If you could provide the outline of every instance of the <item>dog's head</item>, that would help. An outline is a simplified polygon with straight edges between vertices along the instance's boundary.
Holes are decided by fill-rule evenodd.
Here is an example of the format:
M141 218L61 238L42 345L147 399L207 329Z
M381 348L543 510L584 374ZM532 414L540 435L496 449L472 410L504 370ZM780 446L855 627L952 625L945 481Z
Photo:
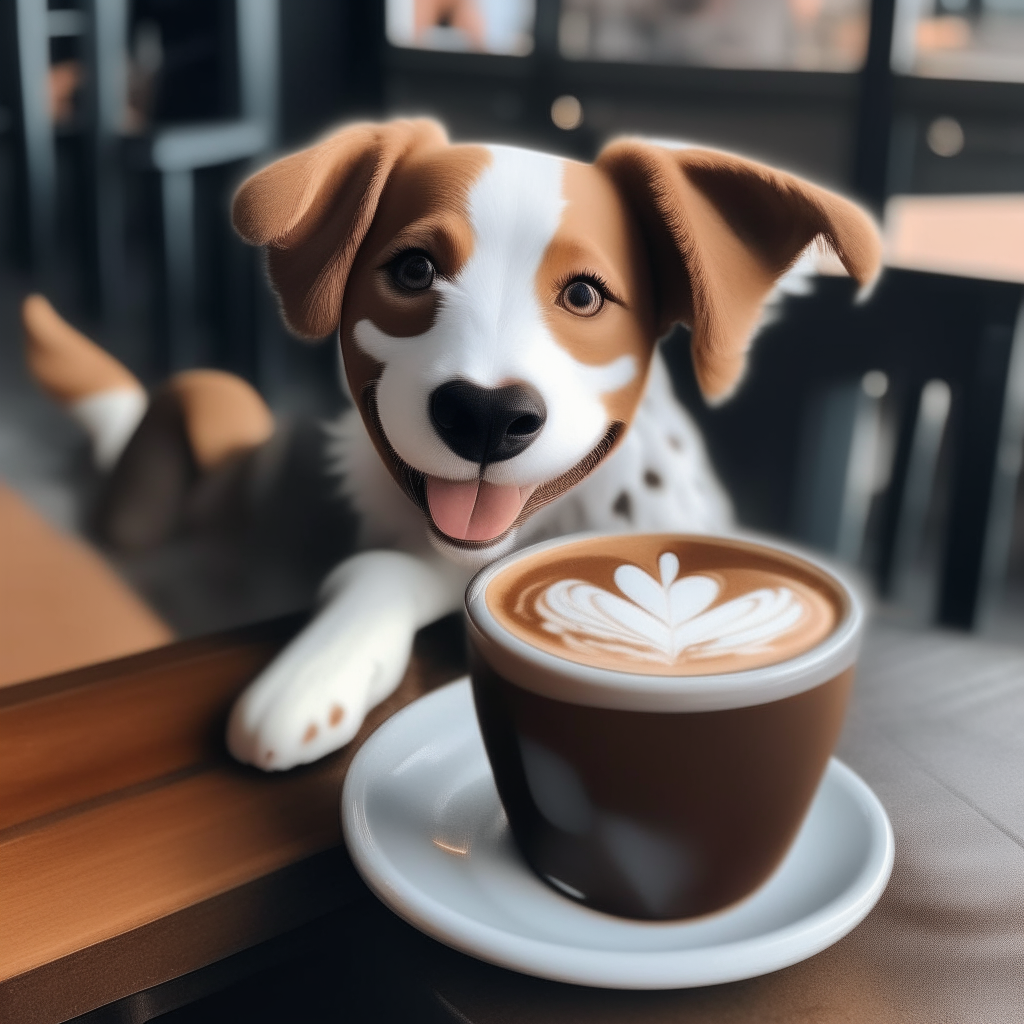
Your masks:
M348 382L378 453L409 498L422 510L436 543L454 554L485 559L499 553L522 521L587 475L608 455L635 415L656 341L677 321L689 325L696 374L704 394L713 401L728 395L742 376L746 351L766 297L776 281L815 238L834 251L861 285L877 273L879 246L873 223L856 206L820 188L733 155L693 148L671 149L636 140L613 141L592 166L515 147L449 144L442 128L428 120L347 127L310 149L279 160L244 183L234 201L234 224L246 241L268 247L268 269L289 326L299 336L320 338L338 329Z

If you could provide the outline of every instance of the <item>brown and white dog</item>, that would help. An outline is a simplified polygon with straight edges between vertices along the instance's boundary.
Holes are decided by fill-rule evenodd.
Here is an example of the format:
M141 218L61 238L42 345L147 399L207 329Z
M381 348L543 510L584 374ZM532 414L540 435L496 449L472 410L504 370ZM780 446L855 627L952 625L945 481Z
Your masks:
M849 274L866 286L879 269L879 241L872 221L852 203L811 184L727 153L626 139L610 143L592 165L507 146L451 145L439 125L425 120L351 126L260 171L242 185L234 202L234 224L246 241L267 248L269 274L290 329L315 339L337 332L354 407L334 429L333 453L345 492L360 517L362 552L340 564L324 583L321 609L311 624L240 697L229 719L228 744L235 757L271 771L314 760L350 741L368 709L389 694L402 678L416 629L460 607L466 582L476 568L524 543L579 530L727 530L731 509L709 465L699 434L675 398L656 343L677 321L691 327L691 354L702 392L712 402L727 397L743 375L746 351L774 285L814 242L837 255Z

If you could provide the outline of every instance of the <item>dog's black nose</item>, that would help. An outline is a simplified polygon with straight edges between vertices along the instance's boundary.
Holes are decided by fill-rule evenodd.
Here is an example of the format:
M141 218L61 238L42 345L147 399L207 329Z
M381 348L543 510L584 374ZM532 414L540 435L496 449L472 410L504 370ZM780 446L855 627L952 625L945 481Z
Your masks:
M515 383L496 388L483 388L465 381L454 380L440 386L431 395L429 405L431 419L440 437L451 450L468 461L484 464L511 459L526 449L538 436L546 420L546 409L540 394L530 386L522 383Z

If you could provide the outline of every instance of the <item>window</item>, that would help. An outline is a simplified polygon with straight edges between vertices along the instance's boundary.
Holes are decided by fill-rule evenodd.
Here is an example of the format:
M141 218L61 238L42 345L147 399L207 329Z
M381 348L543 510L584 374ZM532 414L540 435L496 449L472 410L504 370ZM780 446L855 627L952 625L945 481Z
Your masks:
M1024 82L1024 0L899 0L894 28L892 59L893 71L905 74L933 78L991 81Z
M564 58L729 68L846 72L859 70L865 58L868 30L869 0L563 0L558 42Z

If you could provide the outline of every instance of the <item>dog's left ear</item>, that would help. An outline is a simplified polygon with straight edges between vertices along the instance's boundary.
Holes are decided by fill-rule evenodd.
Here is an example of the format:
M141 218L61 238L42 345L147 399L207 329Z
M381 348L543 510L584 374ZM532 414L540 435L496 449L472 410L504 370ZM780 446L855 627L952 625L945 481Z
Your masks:
M876 226L869 216L851 202L810 183L731 154L693 148L671 149L639 140L615 140L601 152L595 164L607 173L636 215L647 239L654 274L660 330L680 321L691 328L691 351L697 378L706 399L721 401L735 389L746 366L746 353L767 295L810 243L817 239L836 254L850 275L865 287L877 276L882 246Z

